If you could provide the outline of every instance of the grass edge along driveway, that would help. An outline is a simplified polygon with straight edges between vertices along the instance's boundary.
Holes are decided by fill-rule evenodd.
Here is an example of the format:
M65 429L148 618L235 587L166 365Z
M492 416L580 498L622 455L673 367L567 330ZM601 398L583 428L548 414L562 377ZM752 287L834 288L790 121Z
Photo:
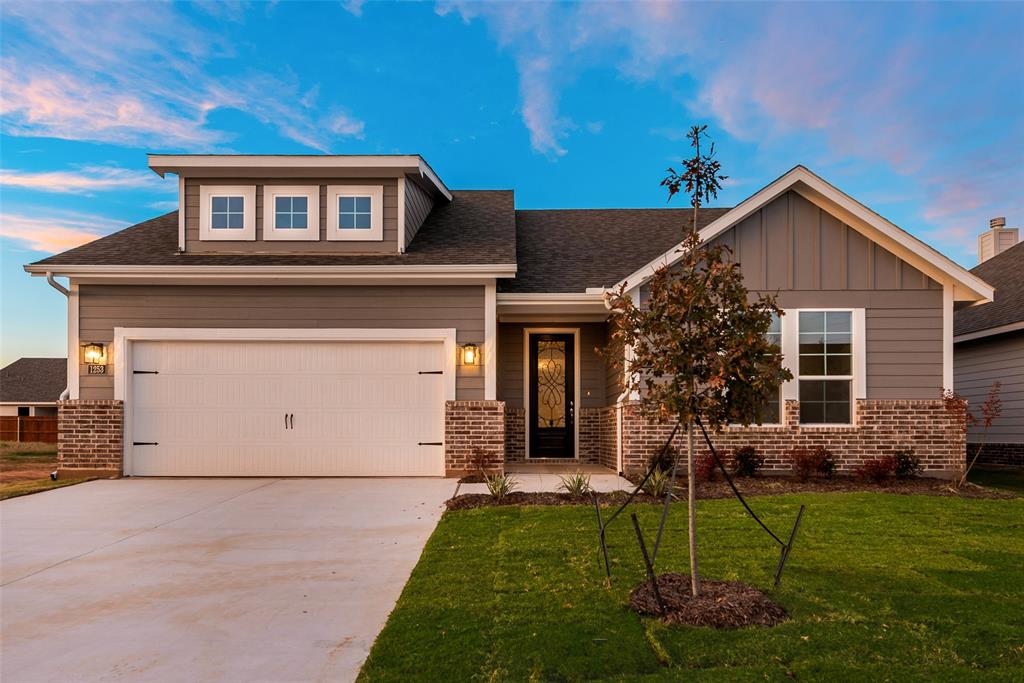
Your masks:
M758 680L794 677L804 680L1021 680L1024 662L1024 499L982 500L866 493L776 496L755 499L755 508L777 527L788 529L801 502L809 508L781 588L771 592L794 619L777 628L728 631L663 626L628 610L627 593L644 575L628 518L609 531L614 580L606 585L599 560L592 507L493 508L445 513L361 672L361 681L681 680ZM743 581L768 589L778 550L733 500L714 500L699 504L702 575ZM685 505L674 505L658 569L686 571ZM646 531L655 529L658 507L641 505L637 512Z

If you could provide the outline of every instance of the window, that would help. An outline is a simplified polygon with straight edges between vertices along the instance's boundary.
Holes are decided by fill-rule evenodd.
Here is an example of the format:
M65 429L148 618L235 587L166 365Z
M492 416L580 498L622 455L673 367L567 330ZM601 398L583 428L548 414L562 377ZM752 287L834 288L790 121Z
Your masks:
M306 197L290 196L275 196L275 229L306 229L308 225L308 201Z
M26 406L18 406L17 410L17 414L19 417L24 416L30 416L30 407Z
M321 194L319 185L298 186L277 186L265 185L263 191L262 228L261 239L265 241L318 241L320 237L320 202Z
M245 240L253 240L255 236L255 186L202 185L200 189L200 239L216 241Z
M244 220L244 198L239 196L213 196L212 200L211 217L211 229L242 229Z
M781 386L779 392L774 401L769 401L762 409L760 424L781 424ZM782 322L780 316L773 314L771 324L768 331L765 335L768 341L779 347L780 353L782 348Z
M383 186L369 186L337 185L327 187L327 204L328 208L327 233L329 240L344 241L382 241L384 237L383 228Z
M339 229L363 229L367 230L371 229L372 198L368 196L339 196Z
M799 311L799 384L800 420L802 424L847 424L852 422L853 346L853 315L851 311Z

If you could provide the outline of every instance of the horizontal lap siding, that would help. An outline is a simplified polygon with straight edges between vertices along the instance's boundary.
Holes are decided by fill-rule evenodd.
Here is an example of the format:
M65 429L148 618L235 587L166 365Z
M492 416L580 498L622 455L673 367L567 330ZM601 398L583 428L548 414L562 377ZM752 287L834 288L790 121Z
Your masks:
M156 286L82 285L80 289L80 338L84 341L113 342L115 327L219 328L269 328L292 329L315 328L456 328L458 342L482 344L484 340L484 289L480 286ZM113 399L113 361L111 349L107 376L86 375L84 365L80 369L80 397L84 399ZM457 396L459 400L479 400L484 396L483 367L460 367L457 378Z
M1024 443L1024 331L961 343L955 345L954 364L955 390L968 399L971 410L976 414L980 413L980 406L985 400L993 383L999 381L1001 385L1002 414L994 421L985 438L990 443ZM980 442L983 436L984 429L972 427L968 436L970 442Z
M405 244L410 245L416 234L433 207L433 201L413 180L406 180L405 187Z
M582 408L599 408L607 405L605 388L606 380L605 359L594 350L605 345L605 323L576 323L561 325L553 323L500 323L498 333L498 400L505 401L509 408L524 408L523 398L525 361L524 350L524 328L580 328L580 396L577 404Z
M398 201L397 178L360 179L344 178L315 178L253 179L189 179L185 182L186 230L186 252L194 253L398 253ZM327 185L379 185L383 187L383 241L375 242L327 241ZM320 241L263 241L263 189L265 185L306 186L318 185L320 189ZM256 239L252 241L200 241L200 187L204 185L256 185Z

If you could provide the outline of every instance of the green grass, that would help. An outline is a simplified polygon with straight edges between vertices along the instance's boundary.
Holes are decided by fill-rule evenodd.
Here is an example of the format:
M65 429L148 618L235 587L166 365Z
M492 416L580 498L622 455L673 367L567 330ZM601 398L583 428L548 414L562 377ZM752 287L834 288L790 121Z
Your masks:
M983 486L1024 493L1024 469L989 469L976 467L972 469L968 477L969 481Z
M94 479L94 477L88 478L61 478L57 480L41 479L0 484L0 500L27 495L80 483Z
M1022 680L1024 663L1024 500L962 500L957 498L876 494L811 494L757 498L753 504L776 530L788 530L800 503L808 504L803 526L780 589L770 592L794 617L782 626L728 631L666 626L628 610L628 591L644 577L629 518L620 518L609 537L614 579L606 585L599 560L593 508L584 507L493 508L445 514L362 670L362 681L573 681L782 680L791 676L804 680ZM733 500L702 501L699 508L702 574L709 578L741 580L769 590L779 550ZM658 567L662 571L686 571L685 506L674 506ZM657 509L645 505L639 509L640 521L649 535L655 529Z

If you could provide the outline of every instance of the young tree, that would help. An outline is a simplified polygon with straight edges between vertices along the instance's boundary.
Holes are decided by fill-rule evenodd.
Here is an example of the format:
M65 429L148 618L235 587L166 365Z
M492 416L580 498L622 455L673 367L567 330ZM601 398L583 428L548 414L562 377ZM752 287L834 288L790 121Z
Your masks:
M712 151L702 156L699 145L707 126L694 126L689 133L695 156L687 161L684 174L672 173L662 184L669 187L670 197L685 187L695 208L694 219L682 243L678 263L658 270L648 282L648 293L642 306L627 293L626 285L607 297L613 325L612 347L629 353L615 353L623 362L626 388L640 397L641 412L648 418L661 421L674 420L687 428L688 518L691 589L694 596L699 595L696 531L694 426L697 420L714 432L729 424L758 422L769 401L777 400L779 385L793 376L781 365L781 350L765 337L774 315L783 315L771 296L752 297L745 286L739 264L732 262L728 247L703 245L696 229L698 207L717 194L722 177Z

